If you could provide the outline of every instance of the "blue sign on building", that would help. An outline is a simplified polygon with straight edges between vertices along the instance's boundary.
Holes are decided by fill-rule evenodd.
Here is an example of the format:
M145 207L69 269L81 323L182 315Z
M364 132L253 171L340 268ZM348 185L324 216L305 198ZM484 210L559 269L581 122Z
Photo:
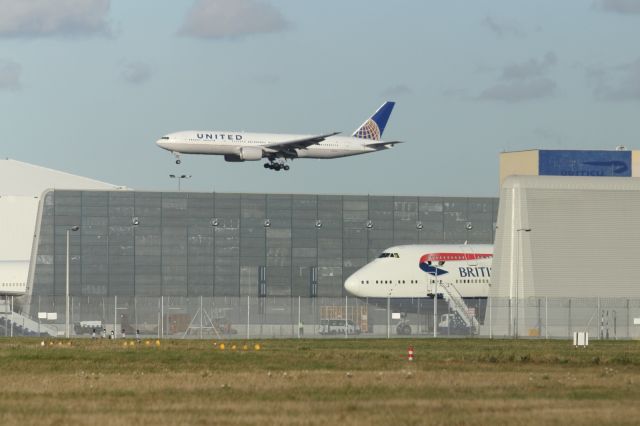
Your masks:
M541 150L539 153L539 175L568 176L604 176L627 177L631 177L631 151L584 151L562 150Z

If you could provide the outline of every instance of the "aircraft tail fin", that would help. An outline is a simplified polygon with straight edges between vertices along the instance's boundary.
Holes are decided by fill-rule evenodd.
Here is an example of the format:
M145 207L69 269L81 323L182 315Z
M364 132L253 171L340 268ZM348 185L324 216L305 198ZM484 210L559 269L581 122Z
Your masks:
M375 140L380 140L395 104L393 101L387 101L368 119L353 133L352 137Z

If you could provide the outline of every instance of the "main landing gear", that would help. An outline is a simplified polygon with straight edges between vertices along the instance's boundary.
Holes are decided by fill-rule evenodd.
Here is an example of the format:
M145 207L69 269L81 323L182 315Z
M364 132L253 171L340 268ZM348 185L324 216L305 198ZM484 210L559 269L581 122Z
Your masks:
M275 161L271 161L268 163L264 163L264 168L273 170L278 171L283 170L288 171L290 168L290 166L284 163L274 162Z
M401 313L401 318L400 322L396 325L396 333L399 335L411 335L412 331L412 329L407 318L407 314L405 313Z

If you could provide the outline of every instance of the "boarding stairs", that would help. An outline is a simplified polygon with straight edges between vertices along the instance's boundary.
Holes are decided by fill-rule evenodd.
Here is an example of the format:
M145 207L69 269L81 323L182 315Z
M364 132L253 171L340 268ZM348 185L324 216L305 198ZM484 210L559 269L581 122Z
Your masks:
M462 320L467 328L473 333L477 332L479 329L479 323L475 316L475 309L471 308L468 308L463 298L455 286L451 283L443 283L441 287L442 291L443 297L448 303L450 307Z
M59 335L57 327L47 324L38 323L38 322L26 316L16 312L12 312L8 303L0 303L0 322L4 327L7 335L38 335L47 334L55 337Z

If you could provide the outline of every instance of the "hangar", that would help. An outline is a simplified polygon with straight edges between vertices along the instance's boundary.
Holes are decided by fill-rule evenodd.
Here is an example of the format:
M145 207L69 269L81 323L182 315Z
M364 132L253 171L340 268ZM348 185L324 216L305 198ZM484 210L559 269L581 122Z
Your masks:
M571 333L571 327L596 327L605 320L604 316L615 315L615 325L625 327L628 335L633 316L639 314L640 286L637 281L640 274L640 218L637 214L640 208L640 178L599 177L508 176L504 181L500 195L501 204L497 224L493 265L493 283L489 293L495 307L503 305L502 315L496 312L495 323L502 325L496 332L512 335L527 335L533 329L547 328L553 320L558 324L554 333L566 336ZM548 314L550 305L554 318L542 319L541 309Z
M26 221L2 227L11 247L18 243L22 246L20 258L28 261L30 272L26 281L27 297L65 295L66 241L67 231L78 225L78 232L69 231L70 292L71 296L215 296L266 296L339 297L344 295L343 279L391 245L425 242L434 243L490 243L493 239L498 203L496 198L353 195L165 192L138 191L5 159L0 165L4 173L2 197L26 197L29 201L29 215L3 207L3 214ZM17 190L14 182L34 182L27 190ZM13 257L5 251L2 261Z

